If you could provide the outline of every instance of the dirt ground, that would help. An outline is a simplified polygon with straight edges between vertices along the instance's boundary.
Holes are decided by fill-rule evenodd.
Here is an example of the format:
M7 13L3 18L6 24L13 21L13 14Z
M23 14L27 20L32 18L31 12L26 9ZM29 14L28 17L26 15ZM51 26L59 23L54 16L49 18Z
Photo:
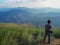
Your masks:
M48 42L42 43L37 44L39 45L60 45L60 39L55 39L51 40L51 43L49 44L46 43Z

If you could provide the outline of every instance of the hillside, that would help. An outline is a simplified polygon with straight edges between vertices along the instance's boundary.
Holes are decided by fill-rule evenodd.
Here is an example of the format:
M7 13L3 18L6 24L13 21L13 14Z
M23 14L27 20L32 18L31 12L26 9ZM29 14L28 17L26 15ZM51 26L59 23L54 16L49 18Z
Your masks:
M29 27L26 25L20 24L22 25L10 23L0 23L0 45L50 45L50 44L47 44L47 40L46 39L46 44L43 44L45 43L41 41L43 41L44 33L44 28L40 28L32 27L33 26ZM57 28L56 30L54 27L53 32L52 36L51 34L51 45L58 45L60 44L60 29ZM37 36L36 37L36 38L33 37ZM36 36L36 34L37 34L37 35Z
M45 22L49 19L52 20L52 24L56 27L60 27L60 19L59 21L60 17L60 9L46 8L28 8L22 7L19 7L15 8L11 8L5 9L5 7L3 11L0 11L0 22L9 23L21 23L19 24L24 23L28 23L26 24L30 23L36 26L44 27L43 26L47 23ZM0 10L2 10L1 8ZM11 10L8 10L9 9Z

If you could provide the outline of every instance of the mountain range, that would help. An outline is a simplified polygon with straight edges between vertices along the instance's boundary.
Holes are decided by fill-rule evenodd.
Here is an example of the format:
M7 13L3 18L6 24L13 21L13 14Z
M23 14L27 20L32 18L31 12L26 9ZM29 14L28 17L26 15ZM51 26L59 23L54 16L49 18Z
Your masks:
M60 9L48 8L28 8L22 7L18 7L16 8L0 8L0 22L9 23L19 23L17 24L28 23L26 24L30 23L36 26L40 26L43 27L46 23L47 20L51 20L52 21L52 25L56 27L60 27Z

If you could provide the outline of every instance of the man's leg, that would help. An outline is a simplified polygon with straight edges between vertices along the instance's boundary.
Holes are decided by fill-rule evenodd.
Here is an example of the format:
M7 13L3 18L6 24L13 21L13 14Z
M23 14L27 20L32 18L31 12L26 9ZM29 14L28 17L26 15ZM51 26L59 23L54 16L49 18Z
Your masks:
M44 42L45 42L47 34L46 31L44 37Z
M48 42L50 45L50 33L48 33Z

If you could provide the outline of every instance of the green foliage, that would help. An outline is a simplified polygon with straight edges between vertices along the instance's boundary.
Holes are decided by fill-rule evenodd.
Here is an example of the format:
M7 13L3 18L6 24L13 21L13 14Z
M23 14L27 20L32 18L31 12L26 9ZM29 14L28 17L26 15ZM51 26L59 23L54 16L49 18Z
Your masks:
M54 29L53 32L53 36L56 38L60 38L60 29Z
M34 42L42 40L44 35L44 28L40 28L32 27L25 27L17 26L19 27L15 26L10 27L12 26L8 26L9 24L5 26L4 25L0 26L0 45L33 45ZM55 38L58 37L60 38L60 30L56 30L58 29L54 30L56 29L53 30L53 35ZM7 26L7 27L6 28L6 26Z

